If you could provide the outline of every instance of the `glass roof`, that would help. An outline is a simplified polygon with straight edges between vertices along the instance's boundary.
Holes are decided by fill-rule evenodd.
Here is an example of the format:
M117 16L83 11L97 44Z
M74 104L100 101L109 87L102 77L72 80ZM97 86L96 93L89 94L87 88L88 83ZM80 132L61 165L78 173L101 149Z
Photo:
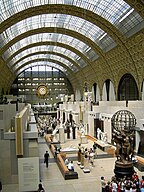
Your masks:
M28 31L31 30L44 27L58 27L73 30L89 38L93 41L102 49L104 49L114 42L114 40L106 33L101 29L95 25L85 20L74 16L62 14L41 14L43 15L39 15L31 17L21 21L10 27L5 31L1 34L1 42L2 40L1 46L3 46L11 40L19 35ZM107 40L103 46L101 43L101 42L103 35Z
M45 71L43 72L48 71L59 71L59 70L48 66L42 65L44 66L37 66L30 68L29 68L25 70L26 72L29 71L37 71L35 72L40 71ZM20 76L21 76L21 75L20 74Z
M15 72L16 75L18 75L26 69L31 68L29 67L40 66L45 65L46 66L53 67L61 71L63 71L67 76L69 73L66 68L63 67L55 63L43 61L39 61L41 62L35 62L27 65L23 67L16 71L12 71Z
M11 16L21 11L29 8L32 7L48 4L64 4L76 6L81 8L89 10L101 16L110 22L118 28L119 28L119 24L118 26L120 19L125 25L125 19L123 19L128 13L132 8L123 0L85 0L87 1L81 0L14 0L4 1L4 0L0 2L0 22L4 21L5 20ZM134 12L133 15L134 16L135 16ZM130 25L129 23L129 27L130 29ZM131 25L133 22L132 20Z
M15 70L16 70L21 66L28 62L30 62L36 59L43 59L41 60L45 59L43 60L49 59L53 60L58 61L64 64L68 67L73 71L73 63L72 63L64 58L61 57L56 55L50 54L37 54L39 55L34 55L24 59L14 66L11 67ZM75 69L78 70L77 66Z
M84 51L85 52L85 56L87 56L86 53L86 50L90 48L90 47L86 45L86 44L79 40L74 38L67 35L60 34L54 33L50 34L46 33L39 33L41 34L32 35L25 38L17 42L8 49L7 50L4 54L4 58L6 59L17 51L23 47L31 44L34 43L46 41L49 42L55 42L55 46L57 46L57 42L62 43L63 43L77 49L83 53L82 51Z
M97 14L105 19L116 27L121 33L127 37L129 37L144 27L144 21L140 15L131 7L123 0L59 0L0 0L0 23L1 23L13 15L23 10L27 9L31 7L35 7L43 5L56 4L61 4L72 5L78 7L83 8L83 14L85 19L70 15L67 14L46 14L36 15L20 21L11 26L1 33L0 38L0 46L1 48L17 36L30 30L37 29L44 27L54 27L54 33L41 33L37 34L24 38L18 42L14 44L6 50L2 57L7 60L20 49L26 46L34 43L47 41L49 42L55 42L55 46L51 45L47 45L47 50L52 51L56 51L62 53L76 61L81 67L86 66L86 62L78 55L77 55L71 51L61 47L57 47L57 42L59 42L70 46L76 49L86 56L89 60L93 61L99 57L99 56L88 44L83 42L76 38L74 38L65 34L60 34L56 31L58 27L75 31L85 36L90 39L94 42L105 52L109 50L116 45L113 39L104 31L99 27L86 20L87 15L85 10L89 10ZM17 61L24 56L22 52L9 61L9 66L13 65ZM71 65L69 61L64 61L64 64L70 66L73 71L77 71L77 66ZM27 60L28 58L21 62L16 66L19 66ZM31 56L36 59L39 55ZM58 59L63 61L63 60L60 56ZM24 51L25 54L30 52L28 51ZM16 58L16 60L13 59Z
M27 49L21 52L11 59L10 62L6 63L9 64L7 65L11 67L14 63L18 62L20 58L22 58L30 54L36 53L42 51L46 51L44 52L50 51L54 51L54 53L59 53L64 55L68 57L79 64L80 66L80 62L77 61L78 55L71 51L62 47L57 46L53 46L41 45L43 46L38 46ZM85 66L86 64L84 60L82 59L81 58L82 62L81 60L82 64L83 62L82 66Z

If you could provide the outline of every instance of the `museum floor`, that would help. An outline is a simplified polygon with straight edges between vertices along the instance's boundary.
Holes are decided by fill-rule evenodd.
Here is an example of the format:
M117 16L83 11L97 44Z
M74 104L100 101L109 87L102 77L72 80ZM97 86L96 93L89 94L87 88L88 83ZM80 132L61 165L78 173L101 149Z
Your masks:
M42 138L38 138L39 147L40 167L40 177L41 179L46 192L62 192L66 191L73 192L101 192L101 188L100 179L101 176L104 176L106 180L110 180L113 175L113 170L114 166L115 158L109 156L104 152L97 148L97 152L98 156L95 160L94 163L94 167L91 167L91 172L89 173L84 173L82 169L77 165L77 153L73 154L68 154L69 159L73 160L75 171L78 172L79 179L69 180L64 180L64 179L56 163L54 158L49 149L44 139ZM79 136L78 138L74 140L70 139L67 139L64 144L61 145L62 149L65 148L69 147L70 145L78 147L77 146L80 141ZM14 185L4 185L3 188L3 192L18 192L18 185L12 184ZM49 167L47 168L46 168L44 163L43 162L43 154L44 154L47 149L50 153ZM92 147L93 143L92 141L88 140L88 144L82 144L83 146L88 148ZM144 174L143 172L140 172L136 169L137 172L140 177Z

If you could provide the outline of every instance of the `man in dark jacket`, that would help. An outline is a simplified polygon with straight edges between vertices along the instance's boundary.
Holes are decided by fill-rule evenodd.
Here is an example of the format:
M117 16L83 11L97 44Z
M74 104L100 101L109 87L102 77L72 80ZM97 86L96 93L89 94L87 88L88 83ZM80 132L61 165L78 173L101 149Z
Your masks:
M48 168L49 155L48 151L46 151L46 153L44 155L44 163L46 163L46 167Z

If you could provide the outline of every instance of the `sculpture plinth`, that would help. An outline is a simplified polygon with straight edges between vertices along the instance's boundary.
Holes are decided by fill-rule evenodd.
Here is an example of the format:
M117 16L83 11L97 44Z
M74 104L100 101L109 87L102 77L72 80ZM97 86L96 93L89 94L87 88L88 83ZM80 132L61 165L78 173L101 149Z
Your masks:
M134 166L133 168L132 158L134 155L134 128L136 124L136 120L133 114L130 112L126 110L122 110L115 113L112 118L113 134L113 140L116 145L116 150L115 152L117 159L115 163L115 167L114 172L117 178L123 178L124 176L131 177L134 172Z
M116 161L115 163L115 167L114 172L117 178L123 178L124 176L131 177L133 175L134 171L133 163L131 162L121 163L123 162Z

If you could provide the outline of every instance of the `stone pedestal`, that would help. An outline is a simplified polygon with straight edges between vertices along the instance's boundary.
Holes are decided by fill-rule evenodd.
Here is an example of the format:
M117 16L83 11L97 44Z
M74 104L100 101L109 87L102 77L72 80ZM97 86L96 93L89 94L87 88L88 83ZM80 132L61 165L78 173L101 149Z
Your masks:
M59 130L59 139L60 143L64 143L65 141L64 127L60 127Z
M86 173L90 173L90 170L88 157L86 158L84 158L84 167L83 172Z
M81 153L81 163L80 168L83 169L84 167L84 153Z
M81 136L80 140L81 138L81 142L79 143L84 144L88 143L87 138L86 136Z
M124 176L131 177L133 175L134 171L133 163L131 162L123 162L125 163L118 161L115 162L115 167L114 172L117 178L123 178Z
M81 160L81 153L82 152L78 151L78 164L80 164Z

